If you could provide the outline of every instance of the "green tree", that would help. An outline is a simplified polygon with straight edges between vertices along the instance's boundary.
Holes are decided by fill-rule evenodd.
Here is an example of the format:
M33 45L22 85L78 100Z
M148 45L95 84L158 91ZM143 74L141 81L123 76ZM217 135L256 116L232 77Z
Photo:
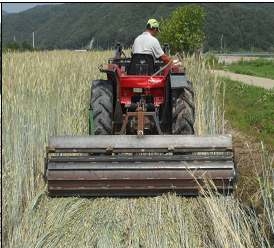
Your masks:
M185 5L187 6L180 7L173 11L170 18L168 18L162 21L160 27L161 31L159 37L160 41L163 43L168 43L170 46L172 52L182 52L191 53L200 48L204 40L205 36L203 29L205 18L205 12L203 8L197 5Z

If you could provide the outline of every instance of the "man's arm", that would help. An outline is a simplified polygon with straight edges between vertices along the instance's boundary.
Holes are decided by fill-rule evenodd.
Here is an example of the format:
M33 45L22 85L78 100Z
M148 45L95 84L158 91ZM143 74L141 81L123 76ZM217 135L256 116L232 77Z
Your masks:
M166 64L171 63L172 60L168 55L164 54L161 56L160 55L160 59Z
M155 58L160 59L166 64L171 63L170 61L172 60L169 56L165 54L160 45L159 41L155 38L153 36L154 43L152 47L152 51L154 55Z

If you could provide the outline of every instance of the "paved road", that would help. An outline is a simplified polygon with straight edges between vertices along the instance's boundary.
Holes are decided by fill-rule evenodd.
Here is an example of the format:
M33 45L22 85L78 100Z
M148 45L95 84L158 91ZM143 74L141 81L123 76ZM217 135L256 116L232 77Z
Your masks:
M240 81L247 84L262 87L268 89L274 88L274 80L261 77L257 77L248 75L238 74L226 71L220 70L213 70L213 72L220 76L227 77L233 80Z

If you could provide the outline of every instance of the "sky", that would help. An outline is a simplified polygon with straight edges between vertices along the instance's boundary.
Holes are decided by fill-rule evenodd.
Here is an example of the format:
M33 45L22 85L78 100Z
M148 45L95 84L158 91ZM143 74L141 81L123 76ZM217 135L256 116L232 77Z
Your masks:
M2 3L2 9L7 12L10 13L16 13L27 10L28 9L32 8L38 5L43 5L56 4L58 3Z

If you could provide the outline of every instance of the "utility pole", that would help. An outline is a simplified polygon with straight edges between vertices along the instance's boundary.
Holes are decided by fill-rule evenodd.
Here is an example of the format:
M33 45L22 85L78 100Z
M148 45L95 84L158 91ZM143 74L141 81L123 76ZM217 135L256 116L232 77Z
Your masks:
M92 38L89 45L89 49L90 51L93 47L94 38Z
M33 37L33 50L35 47L34 34L34 32L32 33L33 35L32 34Z
M221 43L221 54L223 51L223 35L222 33L220 41Z

